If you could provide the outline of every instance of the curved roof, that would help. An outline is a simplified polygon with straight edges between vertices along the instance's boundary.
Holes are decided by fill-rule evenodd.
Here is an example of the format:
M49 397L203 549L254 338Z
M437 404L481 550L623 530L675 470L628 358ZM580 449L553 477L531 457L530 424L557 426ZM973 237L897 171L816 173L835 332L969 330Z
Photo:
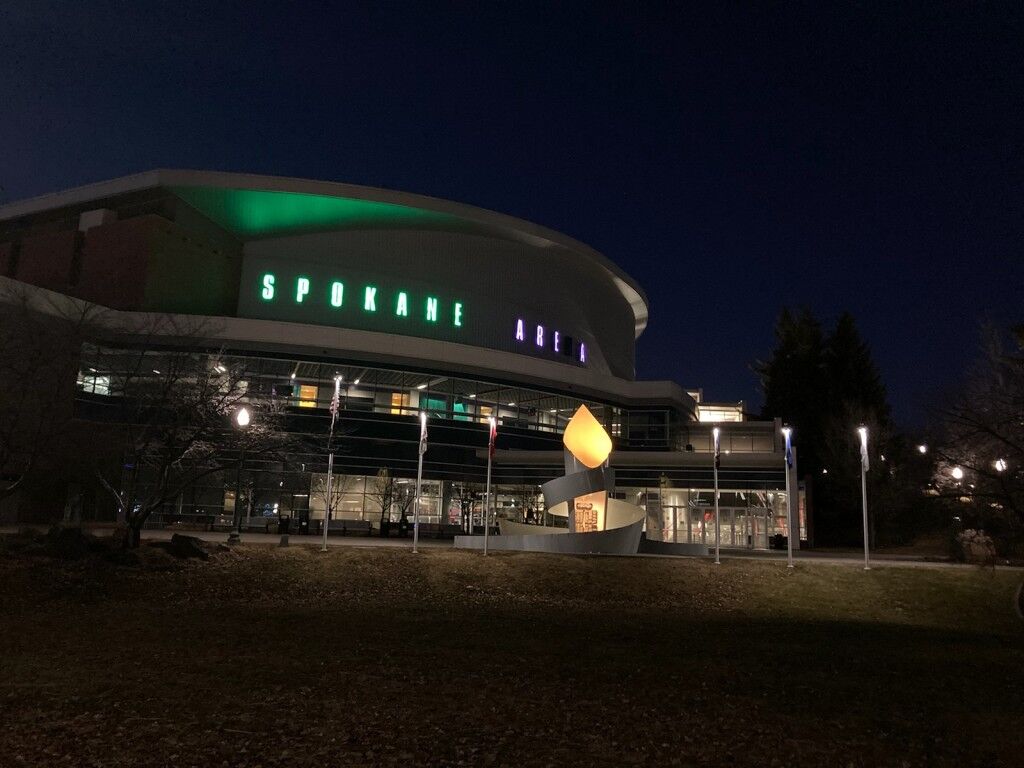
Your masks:
M557 231L504 214L428 196L341 183L249 174L159 169L0 206L0 221L58 208L92 202L101 198L164 187L212 220L246 240L324 229L387 227L462 231L501 237L540 247L561 247L590 259L607 273L634 312L636 337L642 333L648 321L647 297L636 281L604 255L584 244Z

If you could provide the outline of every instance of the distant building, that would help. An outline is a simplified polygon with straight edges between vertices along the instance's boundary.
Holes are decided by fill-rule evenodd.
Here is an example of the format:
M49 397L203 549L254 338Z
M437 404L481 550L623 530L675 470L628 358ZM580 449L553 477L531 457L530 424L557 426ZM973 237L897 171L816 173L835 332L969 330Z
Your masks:
M335 470L347 476L340 518L376 520L371 480L383 466L403 480L415 475L418 413L429 414L431 447L426 457L422 519L435 524L464 525L465 500L482 489L489 416L499 421L495 473L499 513L515 518L541 503L533 489L562 471L561 429L580 403L586 403L613 437L619 494L647 507L650 538L695 542L708 535L712 469L711 422L721 427L722 544L764 547L772 534L785 534L784 459L778 423L747 420L743 403L714 403L671 382L635 379L635 342L648 323L648 300L638 283L605 256L562 234L506 215L424 196L327 182L220 173L157 170L0 206L0 269L6 278L101 305L121 313L165 313L214 317L213 339L235 363L245 363L253 396L273 392L325 430L335 375L343 376L340 418L347 430ZM282 478L274 487L256 489L253 525L284 515L315 521L323 516L323 502L309 491L322 469L321 456L295 466L253 467ZM234 507L234 484L217 477L176 499L152 522L209 521ZM113 395L120 372L92 366L86 349L78 367L76 411L80 419L98 418L96 404Z

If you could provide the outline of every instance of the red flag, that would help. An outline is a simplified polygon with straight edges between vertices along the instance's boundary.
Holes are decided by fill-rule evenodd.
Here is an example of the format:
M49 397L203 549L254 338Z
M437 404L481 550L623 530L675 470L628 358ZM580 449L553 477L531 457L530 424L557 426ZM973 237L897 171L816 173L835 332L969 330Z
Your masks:
M496 427L496 420L492 417L490 420L489 445L488 443L489 458L493 458L495 454L495 445L497 432Z

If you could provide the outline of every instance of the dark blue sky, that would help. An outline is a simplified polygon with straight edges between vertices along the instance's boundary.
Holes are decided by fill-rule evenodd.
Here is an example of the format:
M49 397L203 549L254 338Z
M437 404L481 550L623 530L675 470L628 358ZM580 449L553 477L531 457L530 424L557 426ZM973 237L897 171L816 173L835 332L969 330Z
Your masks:
M848 308L874 351L899 419L916 422L928 401L955 381L977 350L978 322L985 317L1004 324L1024 321L1024 181L1022 99L1024 92L1024 29L1020 4L877 4L672 4L382 3L303 4L7 1L0 9L5 46L0 91L0 182L4 201L156 167L189 167L321 178L410 190L507 212L564 231L603 251L637 278L650 294L651 322L638 347L638 374L703 387L710 398L761 401L750 363L770 350L774 317L784 304L809 306L826 319Z

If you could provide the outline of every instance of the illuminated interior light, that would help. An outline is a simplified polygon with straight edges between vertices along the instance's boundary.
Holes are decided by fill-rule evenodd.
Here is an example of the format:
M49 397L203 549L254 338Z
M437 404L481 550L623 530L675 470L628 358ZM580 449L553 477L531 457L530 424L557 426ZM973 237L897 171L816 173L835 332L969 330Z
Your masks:
M360 382L360 378L356 378L353 383L354 386L358 386Z
M470 394L467 396L471 399L475 399L477 396L474 392L473 394Z
M275 276L271 273L265 273L262 278L262 283L261 298L266 301L272 300L275 295Z
M612 449L612 442L610 437L602 426L585 405L581 405L566 426L563 436L563 443L573 456L585 466L591 469L601 466L608 458Z
M162 373L158 370L153 368L152 373L159 375Z
M296 283L296 303L302 303L303 299L309 292L310 286L309 279L305 277L298 277Z
M422 383L424 384L417 385L416 389L418 390L422 390L426 389L427 385L426 383Z

